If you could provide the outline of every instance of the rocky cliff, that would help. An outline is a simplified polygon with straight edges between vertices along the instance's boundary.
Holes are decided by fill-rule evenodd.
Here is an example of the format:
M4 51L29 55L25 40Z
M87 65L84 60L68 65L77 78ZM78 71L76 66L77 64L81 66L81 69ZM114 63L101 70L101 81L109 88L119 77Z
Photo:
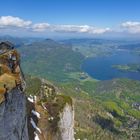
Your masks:
M63 95L56 95L51 100L48 96L49 100L47 98L43 101L38 97L34 96L26 97L25 93L21 92L18 88L13 88L7 95L7 100L1 104L0 105L0 140L74 140L74 113L73 106L71 98Z
M1 50L0 57L0 140L74 140L74 115L72 99L68 96L63 95L56 91L56 87L52 85L44 80L40 81L39 83L33 84L35 81L29 82L25 81L24 75L22 72L20 65L20 55L8 42L0 43L0 52ZM35 90L31 90L38 88L38 93L36 96ZM35 91L32 94L31 91Z
M73 107L68 104L66 104L66 106L64 108L62 113L60 113L60 120L58 124L58 125L60 132L60 136L62 140L74 140L74 128L73 130L74 126L74 112Z
M26 99L25 94L24 94L19 90L16 88L15 88L8 93L7 97L7 101L3 102L0 106L0 140L29 140L28 135L27 121L26 104Z
M74 112L72 100L70 97L64 95L58 94L57 95L54 89L51 88L55 88L54 87L47 84L43 84L42 87L43 88L41 94L42 92L42 97L37 96L37 97L30 96L28 99L29 100L28 105L30 109L28 111L29 116L28 120L29 124L28 124L30 129L29 132L29 134L30 140L34 140L34 137L38 138L40 140L74 140ZM36 99L36 100L33 99L37 98Z

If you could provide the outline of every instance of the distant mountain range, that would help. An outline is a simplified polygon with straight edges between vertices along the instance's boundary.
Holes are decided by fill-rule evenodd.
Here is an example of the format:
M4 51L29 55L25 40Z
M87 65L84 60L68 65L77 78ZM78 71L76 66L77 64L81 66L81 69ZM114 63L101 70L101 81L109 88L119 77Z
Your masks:
M68 76L69 71L70 72L74 72L81 71L80 68L81 64L84 59L84 56L78 52L73 51L71 47L66 45L61 44L58 42L54 41L50 39L46 39L46 40L38 42L34 42L28 45L22 45L19 49L20 53L21 51L23 61L22 62L22 66L25 72L28 73L39 76L49 78L50 80L54 79L58 81L64 81L70 79Z
M24 44L28 44L34 42L35 41L44 40L41 38L36 38L28 37L30 38L26 37L15 37L8 35L4 35L6 36L0 36L0 41L9 41L13 43L13 45L14 43L16 47L19 47Z

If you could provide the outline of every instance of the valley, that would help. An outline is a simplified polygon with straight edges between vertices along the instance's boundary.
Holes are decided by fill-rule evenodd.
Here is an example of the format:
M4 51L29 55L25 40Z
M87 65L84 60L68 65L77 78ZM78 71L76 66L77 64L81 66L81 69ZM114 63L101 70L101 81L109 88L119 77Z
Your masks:
M0 140L140 140L140 0L48 0L1 0L0 9Z
M81 41L75 40L58 42L48 39L42 42L36 42L32 44L25 46L21 46L18 50L21 51L23 61L22 66L25 72L35 77L40 77L45 78L53 83L58 89L60 91L66 95L70 96L73 98L75 106L75 137L82 139L84 138L89 140L98 139L127 139L133 137L133 139L137 139L139 137L140 121L140 110L133 105L140 103L140 81L126 79L128 76L124 79L117 79L120 77L117 70L117 75L103 81L101 80L107 74L116 74L107 69L108 64L112 66L114 62L118 64L125 64L130 61L133 62L139 62L139 57L123 51L118 51L118 44L123 44L121 43L108 41L96 40L85 40ZM91 62L87 68L93 73L93 77L89 72L87 75L87 70L84 70L83 66L83 62L85 62L89 59L91 59ZM100 78L96 78L96 68L99 73ZM103 58L103 62L97 61ZM124 60L124 53L126 58L128 58ZM97 67L101 64L101 68ZM125 75L124 71L122 75L123 76ZM112 63L107 63L110 61ZM92 64L94 65L92 69ZM93 59L89 58L92 57Z
M140 81L135 79L134 77L129 76L131 72L125 77L121 77L118 75L120 70L116 70L117 74L115 77L110 77L104 80L104 76L108 74L116 74L107 70L107 65L110 68L115 69L117 68L112 68L112 66L116 60L118 62L114 64L128 64L125 62L131 61L135 62L139 61L139 56L136 56L127 52L118 51L118 47L114 44L117 44L113 42L107 47L100 39L100 43L94 40L90 48L85 44L80 48L82 42L77 42L79 45L79 49L71 44L65 43L61 41L55 41L50 39L46 39L46 40L34 42L30 44L22 44L17 48L21 54L22 60L22 69L26 75L27 87L26 91L28 94L28 96L33 95L40 96L41 79L45 79L55 86L59 93L72 97L74 103L75 119L75 124L74 133L76 139L88 139L86 140L101 139L115 140L139 139L140 135L139 133L140 129L140 109L139 111L140 103ZM93 77L89 72L83 68L83 64L88 60L92 60L89 64L88 69L92 71ZM101 79L96 77L98 75L95 70L97 70ZM125 57L128 59L124 59L124 53L130 57ZM83 49L87 50L85 56ZM92 41L87 40L87 44ZM99 61L102 57L103 62ZM125 75L125 71L121 73ZM91 54L87 56L90 51ZM98 66L104 66L104 68L100 67ZM94 66L92 69L92 63Z

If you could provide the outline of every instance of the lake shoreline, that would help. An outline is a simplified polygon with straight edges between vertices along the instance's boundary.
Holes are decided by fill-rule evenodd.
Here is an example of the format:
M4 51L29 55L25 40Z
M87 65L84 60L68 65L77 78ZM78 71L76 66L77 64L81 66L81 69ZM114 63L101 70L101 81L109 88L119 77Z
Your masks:
M81 69L85 72L91 77L94 79L101 80L110 80L116 78L127 78L136 80L140 80L140 74L139 72L125 71L125 72L118 69L111 67L114 65L120 65L135 64L140 62L140 56L133 54L127 51L117 51L112 55L108 56L92 57L85 59L82 65Z

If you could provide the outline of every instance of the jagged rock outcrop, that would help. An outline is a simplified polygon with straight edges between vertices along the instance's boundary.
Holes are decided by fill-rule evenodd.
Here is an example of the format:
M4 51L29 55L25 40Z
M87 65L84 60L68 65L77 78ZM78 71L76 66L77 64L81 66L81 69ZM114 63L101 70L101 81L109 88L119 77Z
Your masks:
M38 96L34 102L34 96L30 96L28 99L28 105L30 109L28 112L29 116L28 123L30 130L29 132L31 137L29 138L32 140L36 136L40 137L39 138L39 140L74 140L74 108L72 98L68 96L60 94L56 94L55 87L50 85L47 83L43 83L41 87L42 87L41 92L41 96ZM31 124L30 121L30 120L34 121L35 125ZM36 112L36 114L32 113L35 112ZM39 117L37 115L38 113ZM30 108L31 107L32 105L32 108Z
M56 122L56 116L52 117L49 117L47 120L51 121L50 124L46 122L46 123L45 127L44 125L45 124L39 125L40 130L41 128L42 133L41 135L38 132L40 140L74 140L74 113L73 106L70 104L65 104L64 108L60 111L58 116L59 120L60 121ZM40 120L41 121L45 122L42 120L44 116L41 115L41 118L37 121L39 121L38 123L40 124ZM57 128L56 131L52 131L56 128ZM43 137L41 136L42 135L43 135Z
M74 140L74 111L72 106L68 104L66 104L65 108L64 106L63 112L60 113L60 120L58 124L58 127L60 132L60 136L61 140Z
M29 140L28 135L27 123L26 106L26 98L25 94L20 91L19 89L15 88L8 93L7 97L7 101L3 102L0 106L0 140Z

